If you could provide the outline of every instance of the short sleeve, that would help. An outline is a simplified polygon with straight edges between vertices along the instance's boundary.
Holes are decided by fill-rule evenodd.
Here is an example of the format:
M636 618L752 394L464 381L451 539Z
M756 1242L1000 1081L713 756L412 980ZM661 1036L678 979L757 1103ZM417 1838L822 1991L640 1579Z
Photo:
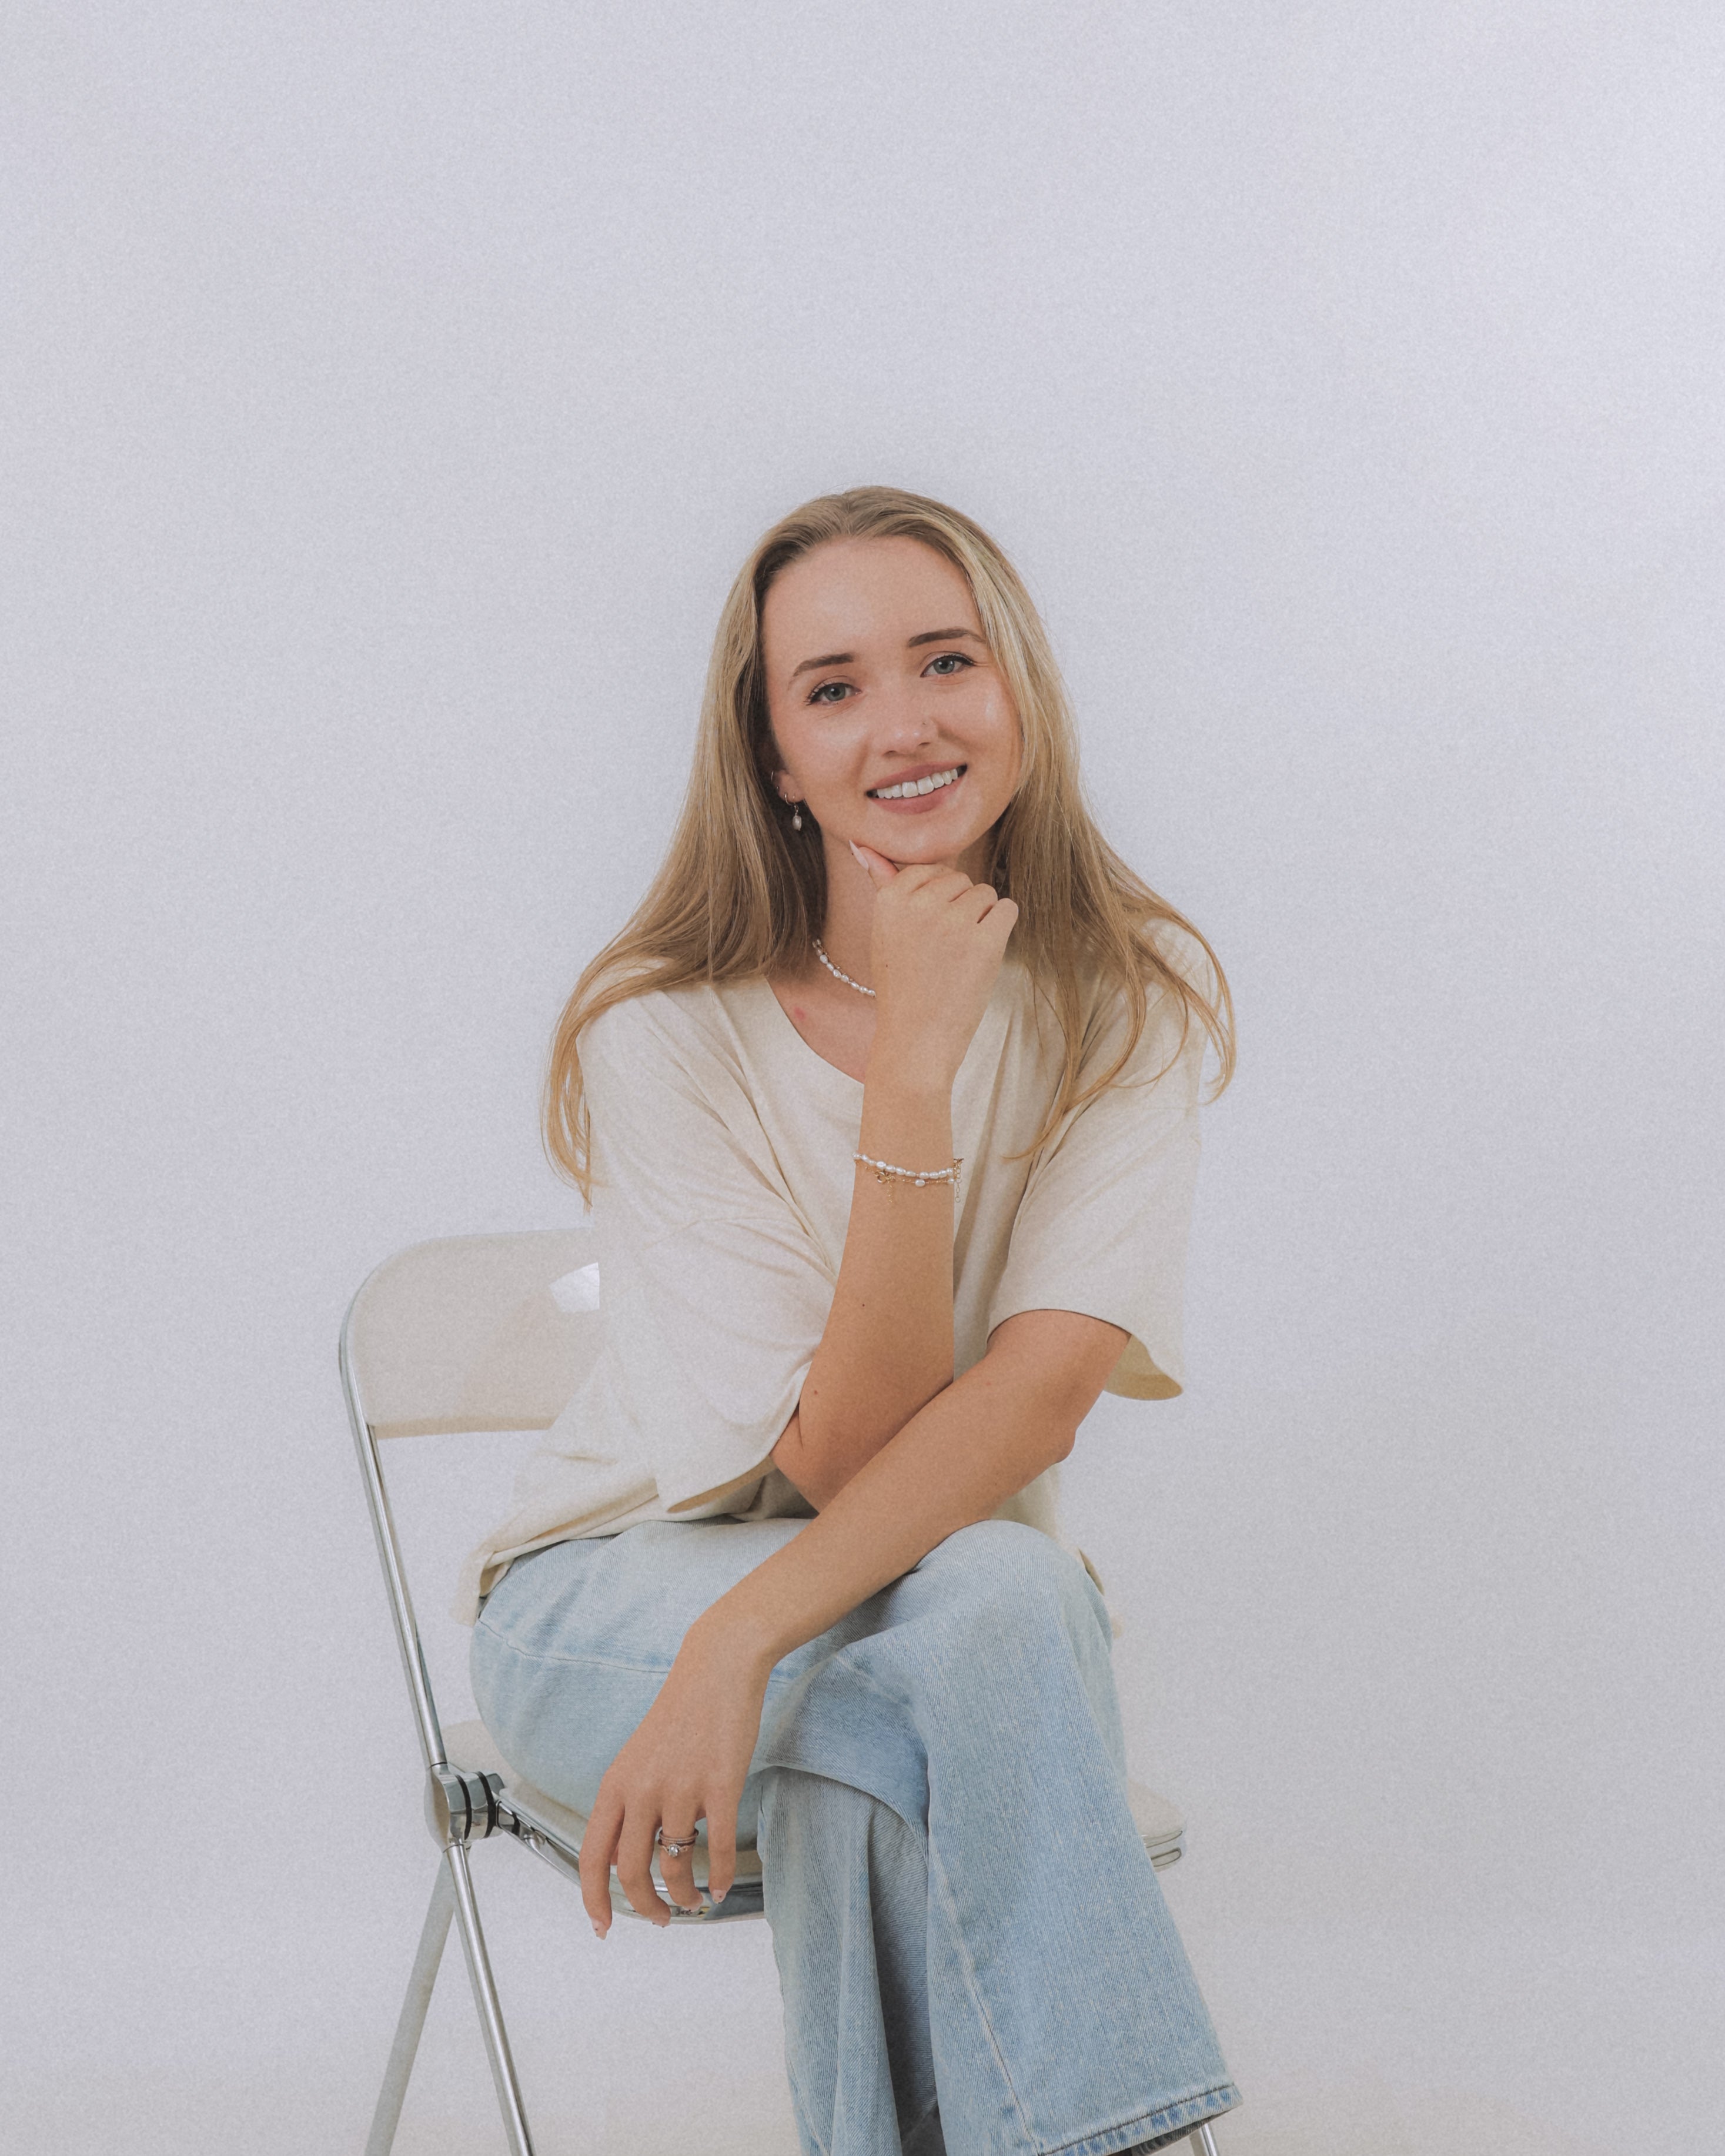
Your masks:
M767 1471L771 1453L793 1413L830 1308L834 1281L829 1264L786 1186L736 1062L676 997L655 993L615 1006L589 1027L582 1042L583 1075L590 1110L608 1355L620 1362L619 1396L629 1403L639 1450L665 1507L692 1517L751 1501L737 1485Z
M1186 1254L1199 1158L1198 1096L1206 1034L1195 1021L1182 1029L1182 1005L1168 994L1153 1002L1143 1033L1120 1078L1074 1112L1037 1158L1014 1219L1007 1261L989 1307L989 1331L1022 1311L1048 1308L1076 1312L1114 1323L1131 1336L1107 1381L1106 1390L1131 1398L1153 1399L1177 1397L1183 1386L1182 1324ZM1126 1023L1121 1012L1105 1031Z

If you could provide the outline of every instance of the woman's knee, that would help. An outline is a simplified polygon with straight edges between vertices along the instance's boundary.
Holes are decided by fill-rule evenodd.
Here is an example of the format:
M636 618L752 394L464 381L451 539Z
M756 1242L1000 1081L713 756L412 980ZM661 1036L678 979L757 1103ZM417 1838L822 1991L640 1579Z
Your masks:
M1040 1531L1017 1522L989 1521L963 1530L941 1545L917 1569L926 1599L920 1614L930 1620L919 1660L918 1685L940 1694L947 1704L935 1721L951 1730L993 1721L997 1736L1010 1724L1029 1743L1033 1727L1070 1707L1076 1686L1117 1767L1123 1758L1111 1662L1111 1629L1106 1606L1081 1562Z
M986 1625L1057 1625L1070 1631L1107 1630L1106 1611L1081 1561L1040 1530L1015 1522L988 1519L957 1531L922 1560L916 1571L951 1594L956 1602Z

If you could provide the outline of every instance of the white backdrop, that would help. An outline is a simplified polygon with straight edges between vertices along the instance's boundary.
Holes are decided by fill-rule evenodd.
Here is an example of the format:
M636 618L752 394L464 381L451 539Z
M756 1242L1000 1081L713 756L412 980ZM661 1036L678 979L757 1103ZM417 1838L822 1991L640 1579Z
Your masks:
M55 2152L357 2150L429 1879L413 1746L334 1376L336 1327L365 1269L419 1236L574 1218L537 1149L535 1106L548 1027L580 963L626 914L669 833L717 603L757 531L814 491L882 480L950 498L993 529L1032 580L1076 694L1093 795L1121 848L1214 937L1239 994L1242 1075L1208 1122L1182 1401L1099 1409L1069 1471L1070 1512L1128 1619L1119 1662L1138 1768L1187 1807L1191 1853L1168 1883L1248 2103L1222 2135L1227 2156L1553 2156L1710 2144L1725 2096L1719 1738L1720 783L1725 22L1707 0L1009 5L87 4L14 0L4 33L7 310L6 1278L7 2144ZM792 2151L765 1928L596 1943L549 1876L505 1848L475 1860L545 2151ZM399 2144L404 2154L501 2144L458 1964L449 1969ZM443 1563L490 1507L502 1464L443 1448L405 1513Z

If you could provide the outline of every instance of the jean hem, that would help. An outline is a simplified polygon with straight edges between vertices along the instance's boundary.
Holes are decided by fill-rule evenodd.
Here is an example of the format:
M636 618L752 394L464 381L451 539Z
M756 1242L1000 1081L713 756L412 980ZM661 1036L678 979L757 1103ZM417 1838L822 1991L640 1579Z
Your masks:
M1185 2131L1189 2132L1238 2107L1241 2100L1237 2088L1229 2082L1173 2104L1166 2105L1118 2126L1040 2151L1038 2156L1125 2156L1144 2143Z

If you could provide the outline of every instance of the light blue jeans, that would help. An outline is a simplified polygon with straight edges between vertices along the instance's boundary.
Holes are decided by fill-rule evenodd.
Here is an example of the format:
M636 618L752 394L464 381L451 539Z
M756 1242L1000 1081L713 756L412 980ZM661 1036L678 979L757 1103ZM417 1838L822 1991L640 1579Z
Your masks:
M1128 1809L1107 1613L1081 1563L1034 1528L990 1521L965 1529L774 1670L738 1824L742 1838L758 1840L785 2010L787 2059L799 2133L814 2156L1107 2156L1181 2134L1237 2102L1206 2011ZM612 1538L563 1543L518 1561L485 1603L471 1650L475 1697L501 1750L518 1772L569 1806L589 1811L603 1771L651 1704L691 1621L803 1523L644 1523Z

